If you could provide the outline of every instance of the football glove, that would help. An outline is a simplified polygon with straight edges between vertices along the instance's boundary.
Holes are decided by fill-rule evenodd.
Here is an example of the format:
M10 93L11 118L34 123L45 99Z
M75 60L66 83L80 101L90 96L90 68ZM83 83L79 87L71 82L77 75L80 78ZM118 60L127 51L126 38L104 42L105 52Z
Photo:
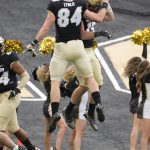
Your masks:
M101 31L97 32L94 32L94 37L103 36L108 38L106 39L108 39L112 38L112 34L108 31Z
M10 99L14 97L20 93L21 93L20 89L16 88L10 92L8 99Z

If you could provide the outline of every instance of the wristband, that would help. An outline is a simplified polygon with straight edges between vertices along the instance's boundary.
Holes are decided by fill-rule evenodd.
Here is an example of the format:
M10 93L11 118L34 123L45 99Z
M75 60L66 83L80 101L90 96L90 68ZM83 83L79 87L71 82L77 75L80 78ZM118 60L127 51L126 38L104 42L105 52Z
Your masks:
M38 42L35 38L31 43L32 46L35 46Z
M108 6L107 9L109 13L112 13L113 11L109 3L108 2Z
M103 8L107 9L108 5L108 3L104 2L101 4L101 8Z

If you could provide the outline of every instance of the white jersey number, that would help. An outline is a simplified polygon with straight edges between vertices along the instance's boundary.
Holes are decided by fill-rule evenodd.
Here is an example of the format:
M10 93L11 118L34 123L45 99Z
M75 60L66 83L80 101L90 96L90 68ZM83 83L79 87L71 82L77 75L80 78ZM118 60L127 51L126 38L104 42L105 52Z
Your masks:
M8 77L8 72L5 72L1 75L0 80L0 84L8 85L7 84L9 83L10 79Z
M93 22L89 22L87 23L87 27L86 31L90 31L94 32L95 30L95 24L97 23Z
M74 13L70 19L70 20L69 20L70 14L70 10L67 8L63 8L58 11L58 22L57 22L60 28L61 27L66 27L69 23L69 21L72 23L75 23L77 27L81 22L81 12L82 8L81 10L82 7L77 7Z

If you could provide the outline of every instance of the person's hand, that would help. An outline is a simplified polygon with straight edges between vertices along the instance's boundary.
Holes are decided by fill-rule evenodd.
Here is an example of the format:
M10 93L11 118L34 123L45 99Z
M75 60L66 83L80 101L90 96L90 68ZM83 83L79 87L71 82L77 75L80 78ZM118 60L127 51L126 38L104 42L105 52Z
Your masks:
M94 37L104 36L108 38L106 39L110 39L112 36L112 35L109 31L97 31L99 32L94 32Z
M37 52L36 54L34 47L33 49L34 46L30 44L29 43L26 47L25 53L26 52L31 52L32 56L32 57L36 57L37 56Z
M20 93L21 93L20 89L16 88L14 90L10 91L10 93L8 99L10 99L14 97Z
M108 39L112 38L112 34L108 31L101 31L103 36L107 37L107 39Z

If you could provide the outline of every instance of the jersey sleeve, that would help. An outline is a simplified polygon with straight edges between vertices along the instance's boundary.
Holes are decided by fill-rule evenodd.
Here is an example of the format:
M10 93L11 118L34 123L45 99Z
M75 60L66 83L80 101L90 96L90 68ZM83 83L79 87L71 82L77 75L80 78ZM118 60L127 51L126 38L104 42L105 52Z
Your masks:
M145 84L146 83L150 83L150 70L144 77Z
M47 7L47 11L50 11L54 13L54 2L51 0L48 5Z
M85 0L83 0L83 5L82 10L83 8L83 13L84 13L88 6L87 5L87 4Z
M18 61L19 59L18 55L14 52L13 51L10 55L9 53L9 59L8 60L9 64L10 64L15 61Z

